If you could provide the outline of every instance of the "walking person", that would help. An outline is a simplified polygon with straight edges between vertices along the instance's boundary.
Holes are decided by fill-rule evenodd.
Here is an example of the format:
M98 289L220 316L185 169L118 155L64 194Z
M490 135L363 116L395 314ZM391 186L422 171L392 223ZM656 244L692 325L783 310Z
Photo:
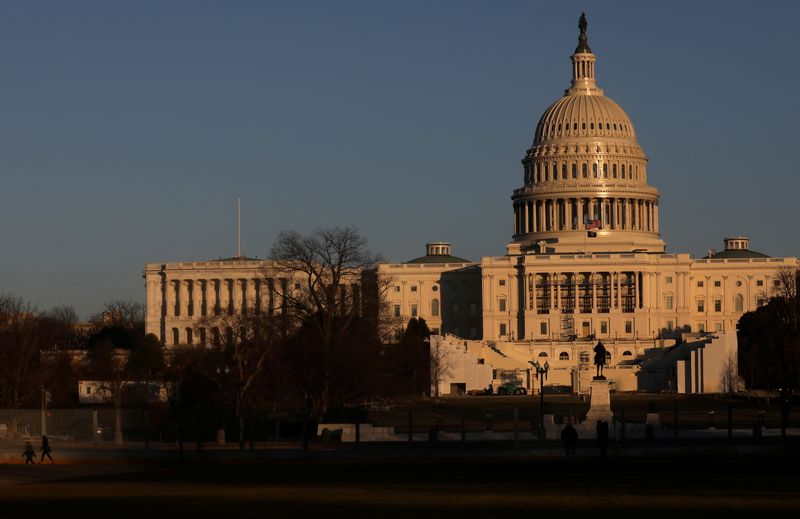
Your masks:
M568 422L561 433L561 440L564 446L568 466L575 464L576 458L576 447L579 436L576 430L573 426L571 422Z
M599 420L598 419L596 427L597 441L597 445L600 451L601 459L604 463L607 458L607 453L609 437L609 427L608 422Z
M35 464L36 453L30 441L27 441L25 447L23 454L24 459L25 457L25 464Z
M47 436L43 435L42 437L41 456L39 463L43 463L44 458L46 455L49 459L51 464L55 462L54 461L50 453L52 452Z

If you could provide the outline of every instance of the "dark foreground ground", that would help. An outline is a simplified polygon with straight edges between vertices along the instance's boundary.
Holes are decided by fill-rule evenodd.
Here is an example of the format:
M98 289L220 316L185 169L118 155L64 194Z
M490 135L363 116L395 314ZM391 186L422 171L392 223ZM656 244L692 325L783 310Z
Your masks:
M605 465L589 451L580 454L575 466L568 466L558 457L536 457L522 453L512 457L438 457L436 451L407 458L398 450L383 456L360 456L356 453L345 456L247 461L188 462L184 464L99 462L27 466L16 464L0 465L0 517L96 518L225 517L293 518L336 517L416 518L420 517L453 518L565 517L590 514L594 516L685 518L690 516L743 517L793 517L800 507L800 457L796 449L749 454L705 453L688 455L614 456Z

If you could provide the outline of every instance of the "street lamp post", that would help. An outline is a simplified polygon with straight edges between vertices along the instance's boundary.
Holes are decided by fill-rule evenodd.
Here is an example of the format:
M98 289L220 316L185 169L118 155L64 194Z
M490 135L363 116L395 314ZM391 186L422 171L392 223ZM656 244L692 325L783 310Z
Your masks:
M549 369L549 364L546 360L543 366L541 365L538 360L531 362L531 363L540 381L540 415L538 435L540 439L545 439L546 434L544 424L544 402L543 383L547 376Z
M217 444L222 445L226 444L225 431L225 413L223 384L222 381L223 375L227 376L230 371L228 366L221 367L219 365L216 369L217 379L217 384L220 391L220 408L221 418L220 427L217 431Z

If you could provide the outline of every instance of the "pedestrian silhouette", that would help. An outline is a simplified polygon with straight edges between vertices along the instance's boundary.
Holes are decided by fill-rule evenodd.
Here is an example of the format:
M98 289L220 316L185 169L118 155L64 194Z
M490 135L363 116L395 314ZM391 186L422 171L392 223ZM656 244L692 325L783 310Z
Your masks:
M24 459L25 457L25 464L35 464L36 453L30 441L27 441L25 447L23 454Z
M598 420L596 425L597 441L597 445L600 451L601 458L604 462L607 457L607 453L609 434L609 424L605 421Z
M576 447L578 439L578 433L569 421L561 433L561 440L564 446L566 459L568 464L574 464L576 457Z
M47 436L43 435L42 440L41 453L40 464L43 463L44 457L47 456L52 464L54 462L52 457L50 453L52 452Z

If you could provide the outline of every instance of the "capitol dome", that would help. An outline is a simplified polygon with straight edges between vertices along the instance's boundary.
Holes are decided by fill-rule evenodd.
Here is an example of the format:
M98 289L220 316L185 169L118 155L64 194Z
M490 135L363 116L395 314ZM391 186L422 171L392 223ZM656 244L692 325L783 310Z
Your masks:
M537 126L533 146L547 142L569 138L581 138L592 137L605 140L612 139L628 140L636 146L636 137L633 125L627 115L619 105L609 98L602 95L591 95L567 94L552 104L541 117Z
M624 110L598 87L595 76L596 57L588 46L585 15L581 15L579 44L572 56L572 81L564 95L545 110L536 127L532 144L522 161L524 173L524 185L513 193L515 222L513 240L508 246L509 253L643 252L663 252L666 244L660 239L658 223L658 191L647 183L647 158L637 139L633 124Z

